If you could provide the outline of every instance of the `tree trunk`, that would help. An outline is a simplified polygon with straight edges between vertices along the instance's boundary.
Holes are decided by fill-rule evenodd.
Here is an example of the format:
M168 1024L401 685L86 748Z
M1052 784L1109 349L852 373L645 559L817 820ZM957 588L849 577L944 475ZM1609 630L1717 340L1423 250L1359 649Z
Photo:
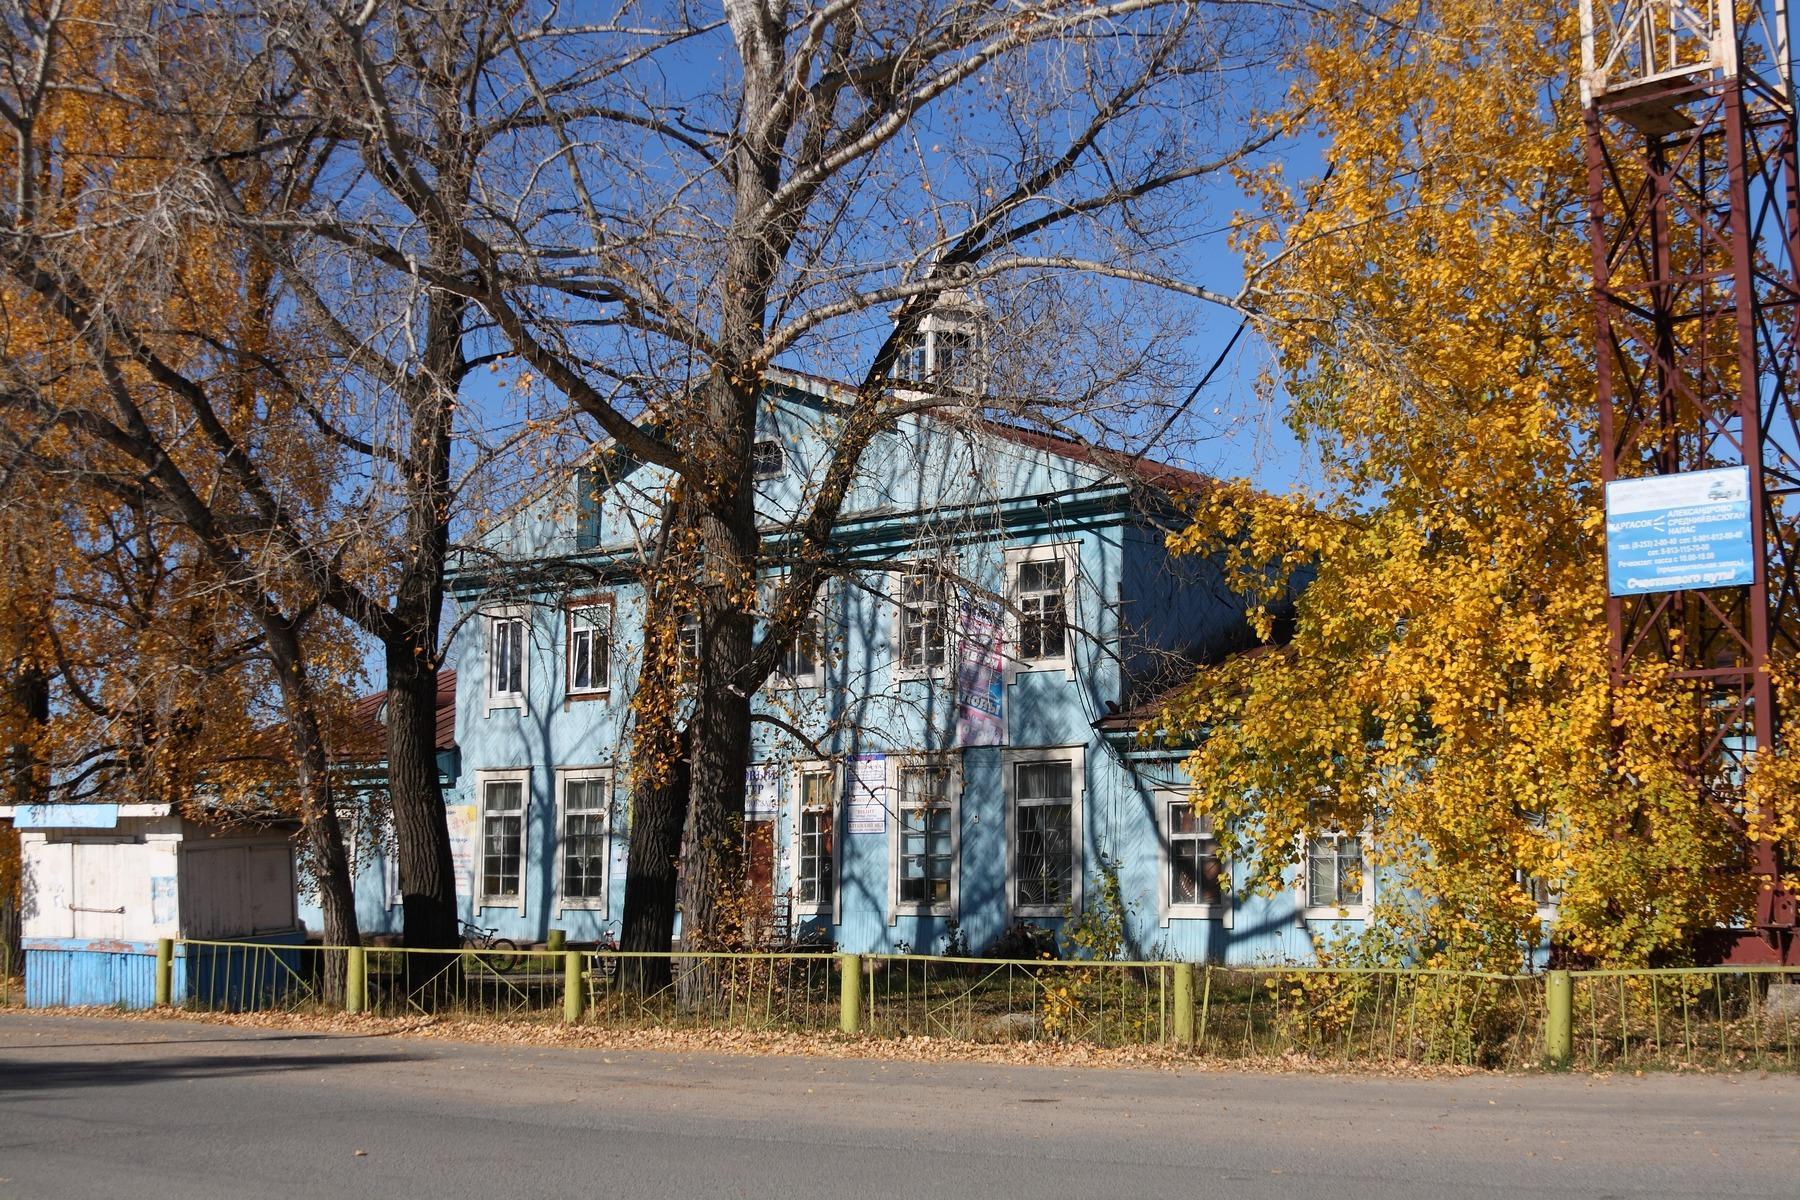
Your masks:
M388 704L388 787L394 823L404 923L404 945L410 949L449 949L459 945L457 899L445 811L436 758L436 672L422 655L390 648L387 656Z
M654 742L667 753L663 770L636 772L632 785L626 889L620 941L621 950L666 955L672 950L678 885L678 866L690 792L686 737L672 727L672 721L648 737L641 721L634 739L634 758ZM667 987L671 978L670 960L665 957L622 960L621 984L647 995Z
M289 625L265 619L296 765L296 778L301 804L301 819L325 923L324 936L326 946L346 947L360 945L353 884L330 776L329 761L309 682L301 663L298 636ZM344 994L345 955L325 954L324 997L327 1003L341 1005Z
M663 503L655 550L640 575L645 597L641 659L632 700L634 719L631 737L632 782L625 903L621 924L620 949L666 956L673 948L683 836L691 808L690 738L679 722L684 683L677 633L682 598L689 594L694 561L688 550L693 512L679 487ZM647 994L666 988L672 979L669 958L623 960L623 983Z
M10 826L0 832L9 844L0 846L0 855L11 855L21 869L21 873L0 882L10 884L10 888L0 888L0 975L22 970L22 869L17 832ZM48 674L33 662L18 663L8 679L6 700L24 728L41 730L48 722L50 709L50 682ZM4 762L8 783L3 793L9 803L20 807L44 800L48 783L39 761L34 738L26 737L7 747Z
M751 650L750 616L740 611L714 611L706 619L699 689L689 730L692 779L692 825L681 880L684 947L714 951L738 943L742 931L743 828L747 772L750 764L751 708L749 696L724 683Z
M315 877L324 924L323 937L326 947L346 947L361 944L352 880L330 779L303 765L300 773L303 831ZM345 953L326 951L323 960L322 1000L333 1007L341 1007L344 998L347 964Z

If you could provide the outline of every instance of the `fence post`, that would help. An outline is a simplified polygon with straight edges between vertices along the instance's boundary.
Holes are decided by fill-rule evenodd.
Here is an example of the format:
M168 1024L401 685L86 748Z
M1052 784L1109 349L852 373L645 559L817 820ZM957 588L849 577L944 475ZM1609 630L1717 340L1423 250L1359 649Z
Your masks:
M1545 989L1546 1003L1546 1057L1552 1067L1567 1068L1573 1057L1573 994L1571 973L1566 970L1552 970L1547 973Z
M1185 1050L1192 1047L1194 1032L1194 969L1191 963L1174 963L1173 974L1174 1037L1177 1046Z
M173 992L172 985L173 938L158 938L156 952L154 1002L157 1007L169 1007L172 1003Z
M861 1030L862 957L858 954L846 953L840 955L841 974L840 989L840 1030L845 1034L857 1034Z
M345 999L345 1012L351 1014L363 1013L367 1008L366 986L366 949L360 945L347 948Z
M564 977L564 1021L572 1025L581 1021L585 1005L585 983L582 967L582 953L578 951L563 951Z
M566 952L567 936L565 929L553 928L547 931L545 946L547 951L559 953Z

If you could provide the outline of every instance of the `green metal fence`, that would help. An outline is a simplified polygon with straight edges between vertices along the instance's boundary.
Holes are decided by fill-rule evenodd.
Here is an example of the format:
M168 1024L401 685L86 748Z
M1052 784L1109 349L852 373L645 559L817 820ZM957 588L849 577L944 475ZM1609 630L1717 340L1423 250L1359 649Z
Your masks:
M1572 1005L1574 1065L1596 1069L1686 1065L1727 1068L1800 1069L1800 968L1689 969L1573 972Z
M1013 961L916 955L628 953L607 950L441 951L187 941L167 944L158 961L157 999L193 1010L283 1009L637 1028L790 1031L984 1043L1026 1041L1109 1047L1156 1047L1211 1059L1258 1061L1295 1057L1335 1064L1439 1064L1515 1070L1547 1063L1591 1069L1674 1067L1800 1069L1800 970L1726 968L1502 974L1429 970L1279 966L1244 968L1160 962Z

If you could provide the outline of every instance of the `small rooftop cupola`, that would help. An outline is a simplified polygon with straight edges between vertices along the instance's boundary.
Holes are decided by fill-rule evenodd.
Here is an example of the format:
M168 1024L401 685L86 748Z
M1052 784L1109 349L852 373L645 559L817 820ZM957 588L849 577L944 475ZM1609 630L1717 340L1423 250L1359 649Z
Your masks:
M930 390L981 393L987 390L987 340L988 310L973 288L959 287L945 290L914 333L901 348L894 371L895 379L926 385Z

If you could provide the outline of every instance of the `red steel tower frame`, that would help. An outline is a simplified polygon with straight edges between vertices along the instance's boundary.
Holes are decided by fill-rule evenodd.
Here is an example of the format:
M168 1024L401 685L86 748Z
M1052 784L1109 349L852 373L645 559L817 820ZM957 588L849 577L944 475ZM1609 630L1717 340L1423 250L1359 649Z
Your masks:
M1800 507L1800 326L1800 200L1785 0L1582 0L1583 95L1597 327L1598 440L1605 480L1729 467L1744 467L1750 483L1751 545L1763 550L1751 585L1609 597L1607 607L1614 691L1645 670L1669 671L1684 688L1695 724L1681 765L1702 800L1717 805L1741 833L1749 826L1742 784L1750 752L1786 744L1770 664L1800 659L1800 545L1796 545L1796 514ZM1730 962L1800 962L1795 895L1783 886L1775 846L1751 839L1745 850L1760 891L1747 929L1723 932L1711 956Z

